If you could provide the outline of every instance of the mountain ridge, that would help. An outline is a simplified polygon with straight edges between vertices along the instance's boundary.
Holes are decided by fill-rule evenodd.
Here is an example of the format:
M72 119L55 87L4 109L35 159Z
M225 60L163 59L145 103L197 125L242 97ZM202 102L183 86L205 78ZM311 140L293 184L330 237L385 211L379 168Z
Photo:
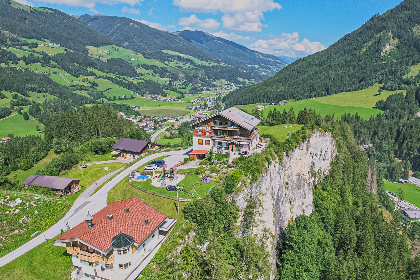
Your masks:
M299 59L281 70L271 78L261 83L236 90L230 93L225 99L227 106L238 104L246 104L262 102L278 102L285 99L293 99L298 100L335 94L340 92L364 89L377 83L384 84L384 89L395 90L419 83L420 77L408 78L404 77L410 70L410 66L420 63L420 17L420 0L406 0L397 6L381 15L375 15L358 29L346 35L327 49L309 56Z

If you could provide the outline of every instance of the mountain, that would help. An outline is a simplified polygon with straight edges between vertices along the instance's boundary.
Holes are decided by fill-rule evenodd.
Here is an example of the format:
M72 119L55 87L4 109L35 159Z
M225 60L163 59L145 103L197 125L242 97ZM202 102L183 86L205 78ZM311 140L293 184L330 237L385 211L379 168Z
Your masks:
M26 6L10 0L0 0L0 40L4 40L4 36L36 39L40 40L45 39L76 51L87 53L86 45L96 46L111 45L111 41L90 28L88 28L76 19L58 10L47 8L37 8Z
M186 30L173 33L181 37L187 41L209 53L223 60L235 65L250 69L264 75L271 77L281 69L285 67L288 63L275 56L255 51L231 41L200 31L193 31Z
M297 60L301 58L302 57L296 57L280 56L276 56L283 61L284 61L289 64L290 64Z
M284 99L303 99L334 94L345 91L353 91L366 88L376 83L384 84L384 89L393 90L418 83L420 77L404 77L410 71L410 67L420 63L420 0L407 0L381 15L375 15L360 28L348 34L327 49L296 61L278 72L275 76L261 83L236 90L227 95L225 99L226 105L255 103L260 102L277 102ZM418 71L410 75L417 76Z
M193 76L201 76L204 72L208 79L225 79L232 82L236 81L240 83L237 79L261 81L267 78L268 76L261 75L260 71L246 67L239 66L242 63L232 63L202 49L179 36L171 33L152 28L138 21L126 18L112 16L92 15L82 15L77 19L81 22L89 26L115 43L133 51L141 53L144 57L157 60L161 62L187 63L193 66L192 70L183 69L181 73Z

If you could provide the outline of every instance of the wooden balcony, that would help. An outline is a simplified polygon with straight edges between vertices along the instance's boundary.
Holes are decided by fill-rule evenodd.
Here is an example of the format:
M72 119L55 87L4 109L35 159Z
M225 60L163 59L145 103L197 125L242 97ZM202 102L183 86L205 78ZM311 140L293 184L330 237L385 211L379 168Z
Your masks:
M80 249L81 248L75 247L66 247L67 251L68 254L75 255L80 259L85 261L92 262L102 262L108 264L109 264L114 262L114 256L112 253L111 255L107 257L102 257L104 256L95 253L91 253Z
M239 131L240 129L240 127L231 126L217 125L212 125L211 128L214 129L226 130Z

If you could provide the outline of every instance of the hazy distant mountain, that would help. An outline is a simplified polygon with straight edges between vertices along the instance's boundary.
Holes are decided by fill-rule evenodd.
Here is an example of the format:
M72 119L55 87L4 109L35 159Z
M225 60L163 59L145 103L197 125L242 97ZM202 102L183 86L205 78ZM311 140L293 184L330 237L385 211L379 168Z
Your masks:
M276 56L280 59L288 63L289 64L293 63L295 61L300 59L302 57L294 57L280 56Z
M384 83L384 89L393 90L420 83L420 76L414 77L419 73L413 73L412 77L404 77L410 70L410 66L420 64L420 0L406 0L393 9L386 12L382 15L375 15L360 28L347 35L325 50L298 60L281 70L273 77L261 83L242 88L232 92L226 97L227 107L236 104L245 104L261 102L277 102L284 99L303 99L334 94L345 91L353 91L366 88L376 83Z
M288 63L275 56L255 51L234 42L200 31L190 31L186 30L173 33L190 42L196 46L217 57L232 64L251 69L258 72L263 75L272 76L287 65Z

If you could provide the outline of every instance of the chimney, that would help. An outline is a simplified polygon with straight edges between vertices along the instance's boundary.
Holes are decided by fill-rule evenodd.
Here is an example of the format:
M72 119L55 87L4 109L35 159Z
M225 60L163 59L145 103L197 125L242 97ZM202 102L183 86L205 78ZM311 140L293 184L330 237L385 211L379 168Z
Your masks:
M93 217L90 215L89 210L86 218L85 221L88 225L89 228L92 228L93 226L93 222L92 224Z
M113 218L113 215L111 213L107 215L107 219L110 220L114 219Z
M129 208L126 208L125 211L127 213L131 212L130 211Z
M149 223L148 219L145 219L145 224L148 225Z

